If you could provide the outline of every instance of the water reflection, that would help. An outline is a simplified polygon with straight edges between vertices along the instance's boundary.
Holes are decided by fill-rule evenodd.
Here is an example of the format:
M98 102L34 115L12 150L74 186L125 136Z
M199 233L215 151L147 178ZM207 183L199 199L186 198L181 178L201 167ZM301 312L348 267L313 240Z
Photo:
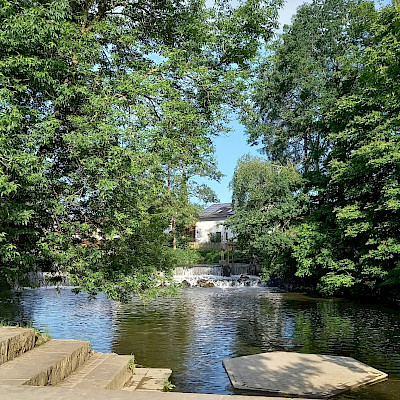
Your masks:
M376 399L391 400L400 399L400 315L398 310L348 301L315 299L303 295L280 293L276 289L260 288L191 288L183 290L179 297L171 299L159 299L145 306L139 299L123 305L99 296L94 300L84 294L74 295L67 288L58 292L53 289L32 290L0 299L0 319L18 322L30 320L36 328L47 329L54 338L71 338L91 340L95 351L114 351L121 354L134 354L138 362L147 366L171 368L174 372L173 378L177 391L212 393L234 393L222 365L222 359L274 350L350 356L390 374L390 381L361 389L342 396L342 400L364 399L369 400Z
M8 311L8 315L1 313L0 318L11 323L17 323L21 325L32 325L43 332L48 332L53 338L62 339L73 339L88 340L92 342L92 348L97 351L106 352L112 351L112 339L114 335L114 320L119 304L108 299L102 293L94 299L85 293L73 294L70 289L41 288L36 290L27 290L22 293L18 293L12 296L7 296L8 301L0 300L0 312ZM10 315L13 310L15 314ZM13 306L10 308L10 301Z

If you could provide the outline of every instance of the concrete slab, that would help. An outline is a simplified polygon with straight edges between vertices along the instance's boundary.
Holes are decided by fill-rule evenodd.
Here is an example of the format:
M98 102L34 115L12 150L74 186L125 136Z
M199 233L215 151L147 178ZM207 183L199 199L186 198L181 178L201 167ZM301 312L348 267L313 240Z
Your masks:
M19 356L19 357L0 365L0 384L17 385L32 385L37 386L54 385L61 381L84 362L88 359L90 350L90 342L70 340L50 340L50 341Z
M64 380L56 385L59 387L82 389L108 389L115 390L122 389L132 376L132 372L129 368L129 362L133 356L125 355L119 355L112 353L102 354L104 353L93 353L89 359L79 368Z
M132 392L103 390L77 389L73 389L58 387L8 386L0 386L0 399L15 400L72 400L70 399L79 400L254 400L254 397L244 396L219 395L207 394L184 393L170 392L146 391ZM276 398L260 396L256 400L277 400ZM306 400L308 399L290 398L284 400Z
M234 387L243 390L260 391L266 393L287 396L315 398L326 398L359 386L378 382L387 379L387 374L366 365L350 357L345 357L287 352L270 352L256 355L247 356L224 360L223 364Z
M33 328L5 327L0 327L0 365L8 361L12 360L22 354L32 349L35 345L35 332Z
M165 382L168 381L172 373L172 369L150 368L135 368L133 375L129 381L123 389L123 390L127 391L144 390L150 390L163 391Z

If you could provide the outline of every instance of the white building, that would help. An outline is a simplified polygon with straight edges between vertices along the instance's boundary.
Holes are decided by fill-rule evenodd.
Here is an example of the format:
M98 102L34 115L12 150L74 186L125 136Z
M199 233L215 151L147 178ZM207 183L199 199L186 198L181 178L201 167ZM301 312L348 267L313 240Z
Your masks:
M222 225L228 217L234 214L231 203L217 203L219 204L214 204L204 210L199 215L199 221L196 223L194 235L195 242L200 244L211 243L220 243L225 244L233 239L234 236L230 229Z

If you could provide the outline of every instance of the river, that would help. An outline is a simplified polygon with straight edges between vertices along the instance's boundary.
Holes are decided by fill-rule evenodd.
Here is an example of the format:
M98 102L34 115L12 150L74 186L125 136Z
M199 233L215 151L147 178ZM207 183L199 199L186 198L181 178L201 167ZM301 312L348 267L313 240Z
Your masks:
M31 324L35 327L50 334L53 338L90 340L95 351L134 354L138 363L146 366L172 368L175 391L227 394L235 393L222 366L222 359L275 350L350 356L388 373L390 378L385 382L353 391L337 398L343 400L400 400L400 310L393 308L339 299L320 299L292 293L282 293L278 289L261 287L235 287L231 288L184 288L177 298L161 298L144 305L138 298L126 305L109 300L102 295L92 298L83 293L76 295L69 289L42 288L34 290L27 290L12 295L4 293L0 296L0 319L9 323Z

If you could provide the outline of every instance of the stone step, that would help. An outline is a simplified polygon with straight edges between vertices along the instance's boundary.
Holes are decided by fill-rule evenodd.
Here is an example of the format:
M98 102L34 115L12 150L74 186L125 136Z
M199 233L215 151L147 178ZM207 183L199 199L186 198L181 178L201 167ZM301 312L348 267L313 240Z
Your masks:
M90 342L71 340L51 340L46 343L27 352L12 360L0 365L0 385L29 385L38 386L55 385L64 379L89 358L90 350Z
M5 327L0 327L0 365L8 361L12 360L22 354L32 349L35 345L35 332L33 328Z
M115 390L122 389L132 376L132 372L129 366L130 361L133 356L125 355L119 355L112 353L105 354L94 352L90 358L84 364L68 377L56 386L60 387L82 389L108 389Z
M135 368L134 373L123 389L125 391L163 391L164 387L166 381L168 381L172 373L172 369L150 368Z

